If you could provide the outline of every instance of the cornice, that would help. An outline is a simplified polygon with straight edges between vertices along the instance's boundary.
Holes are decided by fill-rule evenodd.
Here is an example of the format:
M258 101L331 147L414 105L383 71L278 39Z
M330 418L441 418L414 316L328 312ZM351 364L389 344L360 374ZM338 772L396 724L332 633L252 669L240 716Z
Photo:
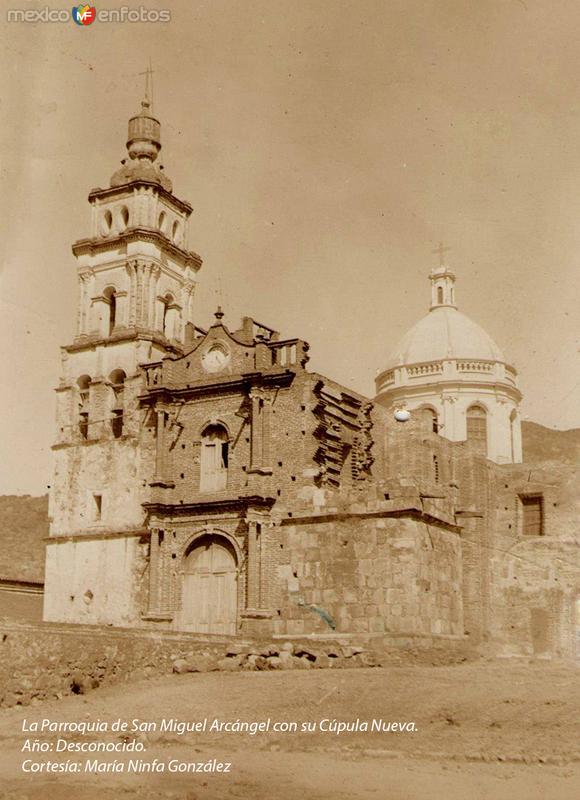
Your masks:
M180 356L183 352L182 345L170 341L163 336L158 332L141 328L131 328L112 333L112 336L104 337L98 334L79 337L70 345L61 348L68 353L73 353L88 350L93 350L98 346L109 347L124 342L137 340L153 342L164 348L168 351Z
M151 514L158 516L197 516L203 513L211 512L246 511L248 507L271 508L275 502L275 498L262 495L249 495L236 497L213 499L215 500L206 499L196 502L184 504L149 502L142 503L142 507Z
M149 389L138 398L143 404L152 404L161 399L173 398L178 399L185 399L205 395L219 395L225 392L236 393L248 391L255 386L270 388L290 385L296 373L290 370L278 371L272 372L258 372L246 373L217 380L192 382L188 384L157 385Z
M165 189L159 184L155 182L143 180L137 180L118 186L104 189L100 188L95 188L90 191L88 198L89 202L93 202L96 199L111 198L117 195L121 195L126 194L136 188L147 187L151 188L159 195L173 204L188 216L192 213L193 208L187 201L181 200Z
M517 402L520 402L523 396L519 389L509 382L498 380L494 375L491 381L481 381L472 380L458 381L455 377L433 380L433 376L426 375L424 382L417 381L412 383L408 382L396 385L392 384L377 393L374 402L380 404L384 398L410 397L437 394L444 390L460 393L474 391L479 391L506 395Z
M190 267L197 273L203 264L201 257L193 251L186 251L176 245L158 230L144 227L133 227L114 237L98 238L87 238L76 241L72 246L72 251L75 256L86 255L94 256L99 253L120 247L130 243L143 241L157 244L161 250L171 255L179 262Z

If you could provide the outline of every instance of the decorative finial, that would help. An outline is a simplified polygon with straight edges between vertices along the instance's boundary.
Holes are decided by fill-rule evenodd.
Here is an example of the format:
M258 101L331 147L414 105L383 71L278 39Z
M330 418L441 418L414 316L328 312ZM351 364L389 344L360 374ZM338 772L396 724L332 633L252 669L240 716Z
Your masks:
M215 317L219 322L224 317L224 313L220 305L219 304L215 313Z

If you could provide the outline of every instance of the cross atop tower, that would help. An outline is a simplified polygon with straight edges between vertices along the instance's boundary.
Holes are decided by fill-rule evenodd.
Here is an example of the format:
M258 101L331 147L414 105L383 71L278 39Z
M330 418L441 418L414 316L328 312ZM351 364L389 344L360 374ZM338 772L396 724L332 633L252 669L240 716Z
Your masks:
M438 247L431 252L434 254L439 255L439 266L444 266L444 257L446 252L448 252L451 248L447 246L444 246L443 242L440 242Z
M149 63L146 70L137 74L145 76L145 87L144 100L142 103L143 106L152 110L153 98L153 70L151 60L149 58Z

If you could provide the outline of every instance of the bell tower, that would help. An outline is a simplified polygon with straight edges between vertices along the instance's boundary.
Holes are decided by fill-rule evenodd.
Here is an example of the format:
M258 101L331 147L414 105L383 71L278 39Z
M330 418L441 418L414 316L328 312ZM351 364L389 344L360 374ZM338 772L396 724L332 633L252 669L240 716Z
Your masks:
M47 549L45 619L97 623L105 618L123 625L125 612L119 611L102 575L116 576L116 583L130 595L135 586L129 575L138 556L137 537L144 524L143 500L148 471L138 442L145 421L137 399L143 390L142 364L183 352L187 329L193 326L193 295L202 259L188 248L188 221L193 209L190 204L174 195L172 183L160 166L161 128L147 92L139 112L128 120L127 156L112 176L109 187L93 189L89 194L91 212L90 235L73 243L72 250L77 262L78 288L77 330L73 342L62 348L62 371L57 393L57 440L54 446L55 466L50 499L51 534ZM81 556L85 567L72 566ZM74 572L78 586L69 585Z
M160 122L152 115L149 99L144 99L140 113L129 119L127 147L128 156L111 178L109 189L92 189L89 195L91 210L91 235L74 243L73 250L78 262L79 288L79 313L75 346L96 345L100 342L134 342L138 362L183 349L185 325L192 320L192 305L196 274L201 265L201 257L187 249L187 223L193 207L173 194L172 183L157 162L161 147Z

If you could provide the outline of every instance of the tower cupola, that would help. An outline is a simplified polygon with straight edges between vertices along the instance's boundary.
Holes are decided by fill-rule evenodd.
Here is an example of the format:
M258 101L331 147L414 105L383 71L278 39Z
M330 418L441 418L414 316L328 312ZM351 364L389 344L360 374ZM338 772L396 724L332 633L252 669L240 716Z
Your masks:
M128 125L128 134L127 149L131 159L146 159L152 162L155 161L161 149L161 128L160 123L151 113L150 101L146 98L141 101L142 111L130 119Z
M172 181L163 173L163 167L156 162L161 150L161 126L159 121L153 114L148 89L141 103L141 111L129 119L128 128L128 136L126 144L129 159L123 159L121 168L114 173L110 182L111 187L116 187L138 181L145 181L158 184L168 192L172 192Z

